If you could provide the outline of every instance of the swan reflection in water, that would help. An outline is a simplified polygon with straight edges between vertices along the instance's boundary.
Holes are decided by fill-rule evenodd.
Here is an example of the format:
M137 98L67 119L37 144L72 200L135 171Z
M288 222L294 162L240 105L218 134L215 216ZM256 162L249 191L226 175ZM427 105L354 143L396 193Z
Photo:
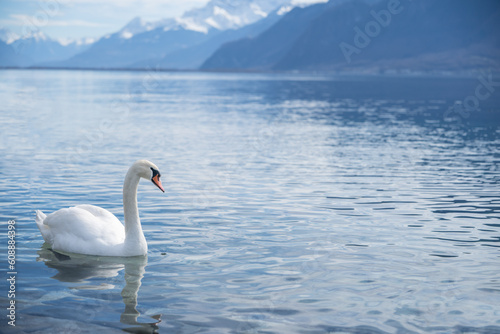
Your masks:
M95 278L108 278L117 277L120 271L125 269L125 285L121 292L121 295L125 308L120 317L121 323L134 326L134 327L125 328L124 331L134 333L157 333L161 315L151 316L156 322L138 322L138 318L141 314L137 310L137 303L138 293L147 263L147 256L123 257L101 257L73 254L70 256L61 254L45 248L39 251L37 261L43 261L47 267L55 269L59 272L52 277L62 282L75 283L82 283L83 285L75 286L71 289L84 290L113 290L115 285L111 283L95 285L90 284L87 280ZM111 291L107 294L112 294L115 292ZM94 310L95 313L100 310Z

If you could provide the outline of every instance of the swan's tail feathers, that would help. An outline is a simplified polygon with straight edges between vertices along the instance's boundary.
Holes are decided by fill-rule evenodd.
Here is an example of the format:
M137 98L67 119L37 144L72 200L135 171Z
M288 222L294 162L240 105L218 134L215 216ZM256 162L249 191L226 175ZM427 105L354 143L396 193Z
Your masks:
M43 220L47 217L46 216L42 211L38 210L34 211L36 212L36 221L37 225L43 224Z
M48 226L44 224L44 219L45 221L46 216L42 211L38 210L36 210L36 216L35 221L45 241L45 242L51 242L51 235L50 230Z

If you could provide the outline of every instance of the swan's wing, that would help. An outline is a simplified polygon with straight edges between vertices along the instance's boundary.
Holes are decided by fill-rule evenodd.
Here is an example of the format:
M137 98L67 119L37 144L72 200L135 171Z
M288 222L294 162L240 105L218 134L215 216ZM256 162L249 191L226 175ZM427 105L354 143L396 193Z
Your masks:
M52 245L54 249L64 250L77 253L81 252L80 248L87 250L92 247L98 247L102 245L115 245L123 242L125 238L124 227L116 217L111 213L104 209L90 205L80 205L80 206L63 209L57 211L47 216L44 220L44 225L48 226L51 231L53 241Z
M124 226L119 220L116 216L109 211L103 208L97 206L91 205L79 205L74 208L85 210L91 213L94 217L100 221L99 228L102 236L107 236L113 240L120 240L120 242L123 242L125 238L125 233Z
M80 205L73 207L75 208L85 210L89 212L97 218L105 222L111 226L121 226L123 229L123 224L119 221L117 217L109 211L100 207L92 205L84 204L86 205Z

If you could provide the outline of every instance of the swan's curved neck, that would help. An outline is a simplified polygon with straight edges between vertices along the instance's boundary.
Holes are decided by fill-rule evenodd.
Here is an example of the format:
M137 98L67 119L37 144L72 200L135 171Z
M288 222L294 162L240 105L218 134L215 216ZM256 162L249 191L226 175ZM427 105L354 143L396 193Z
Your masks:
M126 175L123 188L123 202L125 227L125 231L126 241L133 239L144 239L144 235L142 229L139 217L137 201L137 190L140 178L131 168Z

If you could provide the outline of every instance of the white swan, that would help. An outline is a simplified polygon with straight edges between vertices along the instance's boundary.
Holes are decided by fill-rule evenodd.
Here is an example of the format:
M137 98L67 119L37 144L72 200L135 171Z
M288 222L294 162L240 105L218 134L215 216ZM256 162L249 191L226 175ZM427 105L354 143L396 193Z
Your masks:
M53 250L61 252L75 253L104 256L132 256L145 255L147 251L147 243L143 233L139 217L137 203L137 190L140 178L150 179L158 188L164 192L160 179L161 175L157 166L146 160L138 160L130 167L126 175L123 187L124 226L110 211L91 205L83 205L62 209L47 215L37 209L36 214L36 223L45 241L50 244Z

